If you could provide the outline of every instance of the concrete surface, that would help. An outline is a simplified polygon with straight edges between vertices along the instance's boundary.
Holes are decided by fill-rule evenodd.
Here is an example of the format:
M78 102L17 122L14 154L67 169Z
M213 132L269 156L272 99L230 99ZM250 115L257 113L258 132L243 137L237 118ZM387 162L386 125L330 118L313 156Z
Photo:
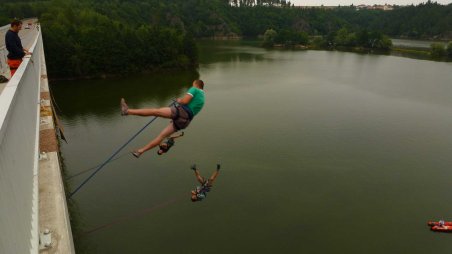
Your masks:
M53 253L71 254L75 253L69 216L59 160L59 149L55 126L53 119L53 111L50 101L50 93L46 71L44 53L42 51L42 62L40 104L40 138L39 145L41 154L45 154L42 158L39 163L39 231L43 232L48 229L51 233L51 246L40 250L40 254L55 254Z

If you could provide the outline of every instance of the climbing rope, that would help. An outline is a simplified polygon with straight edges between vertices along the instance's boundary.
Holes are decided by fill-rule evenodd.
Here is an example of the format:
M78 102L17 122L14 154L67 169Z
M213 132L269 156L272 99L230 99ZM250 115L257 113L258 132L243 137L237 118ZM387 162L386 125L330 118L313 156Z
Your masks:
M54 89L51 89L51 85L50 84L48 85L50 97L53 104L60 114L64 113L63 112L57 103L53 95L53 91L52 90Z
M125 143L118 149L104 162L88 177L71 193L69 194L69 198L73 198L71 197L76 194L88 181L92 178L102 169L110 162L113 160L116 155L120 152L134 139L151 124L159 117L155 116L137 132ZM171 107L176 102L172 102L169 106Z

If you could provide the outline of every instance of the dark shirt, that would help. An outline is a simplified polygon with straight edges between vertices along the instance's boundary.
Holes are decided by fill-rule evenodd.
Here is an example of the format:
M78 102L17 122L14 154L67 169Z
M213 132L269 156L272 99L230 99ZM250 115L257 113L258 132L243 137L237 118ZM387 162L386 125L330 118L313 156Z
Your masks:
M8 31L5 36L5 42L6 48L9 52L7 56L9 60L10 59L22 59L25 55L21 42L20 37L19 39L18 33L11 30L8 30Z

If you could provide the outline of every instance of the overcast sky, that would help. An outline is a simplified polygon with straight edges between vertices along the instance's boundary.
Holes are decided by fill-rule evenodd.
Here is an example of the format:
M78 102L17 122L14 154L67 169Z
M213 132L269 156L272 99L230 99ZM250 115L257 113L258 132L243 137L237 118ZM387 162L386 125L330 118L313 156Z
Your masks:
M384 3L402 5L416 4L414 5L424 2L428 1L426 0L291 0L289 1L293 3L296 5L321 5L330 6L345 5L349 5L353 4L355 5L364 4L368 5L379 4L386 4ZM452 3L452 0L436 0L436 1L437 2L441 4L448 4ZM435 2L435 1L435 0L432 1Z

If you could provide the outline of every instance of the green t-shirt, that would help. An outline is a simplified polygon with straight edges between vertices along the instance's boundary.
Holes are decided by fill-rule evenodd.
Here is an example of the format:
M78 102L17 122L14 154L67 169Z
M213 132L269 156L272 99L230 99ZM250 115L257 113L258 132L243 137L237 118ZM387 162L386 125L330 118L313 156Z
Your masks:
M204 105L205 101L205 96L204 91L200 89L195 87L191 87L188 91L187 93L193 97L187 106L189 107L194 115L196 115L200 112Z

